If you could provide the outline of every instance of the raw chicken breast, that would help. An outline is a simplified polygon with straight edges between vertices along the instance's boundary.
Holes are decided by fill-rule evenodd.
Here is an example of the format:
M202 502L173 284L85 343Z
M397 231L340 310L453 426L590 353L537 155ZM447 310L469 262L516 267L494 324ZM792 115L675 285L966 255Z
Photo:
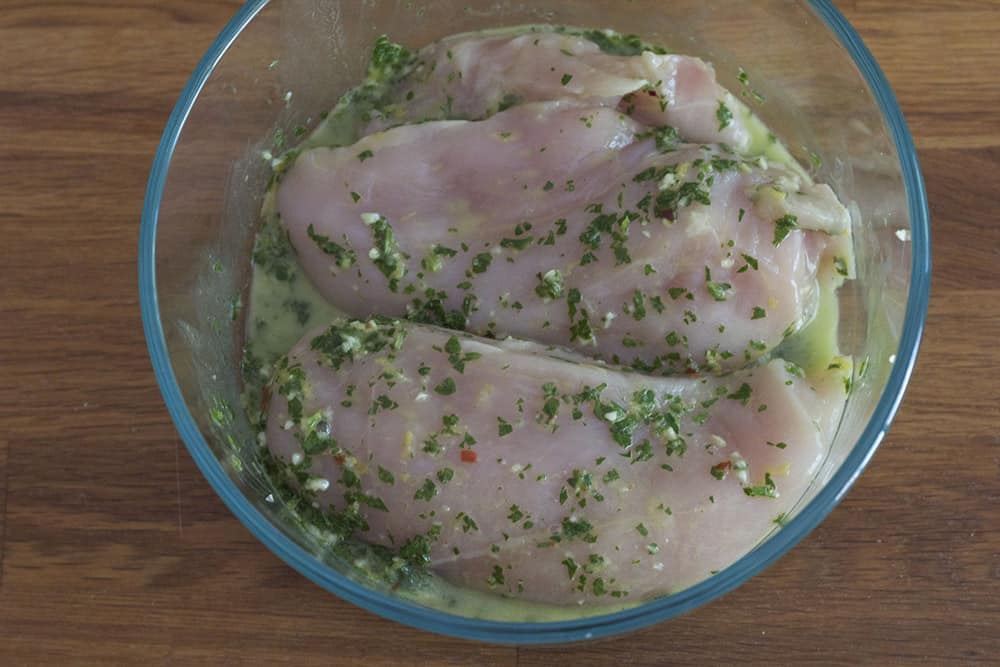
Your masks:
M271 387L266 434L269 448L297 471L299 484L367 542L394 548L411 563L425 563L456 584L536 601L571 604L623 597L634 600L683 588L730 564L761 540L802 495L822 459L842 404L842 395L828 399L780 361L725 377L656 379L584 363L565 351L553 357L535 343L489 340L380 317L370 321L340 321L301 340L280 363Z
M276 207L307 274L329 302L352 316L384 315L409 318L495 337L513 336L562 345L649 373L740 368L772 348L813 314L817 293L817 267L844 243L814 229L843 232L847 213L828 187L805 183L792 171L702 145L677 144L669 128L649 130L611 108L540 102L516 107L479 122L441 121L402 127L372 135L347 148L317 148L302 153L281 180Z
M459 35L436 42L417 53L411 70L391 92L379 116L367 125L366 134L401 124L447 118L481 119L516 103L572 99L586 105L621 109L648 126L672 125L686 141L697 143L726 143L738 152L748 149L752 137L747 125L745 107L717 83L711 66L697 58L644 51L637 55L621 56L604 53L595 42L582 36L553 32L542 32L517 35Z

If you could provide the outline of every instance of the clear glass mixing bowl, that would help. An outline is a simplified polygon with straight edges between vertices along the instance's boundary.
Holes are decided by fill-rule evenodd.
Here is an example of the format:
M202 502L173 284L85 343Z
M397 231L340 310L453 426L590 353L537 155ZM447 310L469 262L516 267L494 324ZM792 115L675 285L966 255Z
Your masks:
M139 261L142 314L151 359L169 411L194 460L227 506L263 543L303 575L337 595L385 617L436 632L474 639L527 643L565 642L629 631L684 613L738 586L790 549L832 510L870 460L899 405L917 353L928 303L930 254L926 197L912 140L888 83L859 36L829 2L776 0L509 1L505 0L417 1L253 0L245 5L218 36L185 87L167 125L152 168L142 220ZM826 462L788 523L731 566L689 589L622 611L555 622L511 621L460 615L424 606L362 581L268 496L268 485L252 464L253 435L239 408L242 323L238 306L250 279L250 248L270 167L260 154L272 145L275 129L290 137L293 127L310 124L362 75L375 37L382 34L416 48L451 33L526 23L546 23L613 28L713 62L722 83L735 90L741 66L766 100L750 105L799 158L822 157L821 180L833 185L854 216L858 278L842 289L839 340L842 350L861 361L843 421Z

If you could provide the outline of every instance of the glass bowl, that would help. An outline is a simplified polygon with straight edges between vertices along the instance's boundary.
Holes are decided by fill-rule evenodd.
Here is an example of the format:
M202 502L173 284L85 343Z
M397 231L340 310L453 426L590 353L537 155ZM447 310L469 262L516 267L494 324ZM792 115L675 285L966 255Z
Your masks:
M840 13L828 1L728 0L521 2L481 0L407 2L387 1L251 0L227 24L196 68L167 123L150 175L141 227L139 266L142 315L151 358L168 410L197 465L231 511L273 552L312 581L343 598L387 618L442 634L498 642L553 643L600 637L641 628L685 612L718 597L760 572L808 534L836 505L871 459L900 403L916 357L928 304L930 256L927 203L913 143L892 91L869 51ZM845 414L827 460L786 524L729 567L683 591L619 611L586 616L571 612L564 621L536 621L531 613L493 611L463 615L424 605L363 581L347 565L326 553L323 542L269 494L268 483L252 460L254 436L239 407L242 306L250 276L250 252L269 169L266 154L278 130L288 137L296 126L309 125L349 87L361 79L374 38L382 34L415 48L452 33L530 22L610 28L713 62L722 85L738 88L739 67L748 72L760 95L750 105L799 159L821 158L820 179L831 184L850 208L854 221L857 278L841 289L840 348L859 360Z

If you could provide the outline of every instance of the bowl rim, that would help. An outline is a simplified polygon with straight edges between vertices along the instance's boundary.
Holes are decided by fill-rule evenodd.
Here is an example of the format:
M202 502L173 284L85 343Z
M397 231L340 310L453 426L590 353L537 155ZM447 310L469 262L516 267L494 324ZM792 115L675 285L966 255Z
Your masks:
M928 208L925 189L913 140L895 97L879 65L852 26L829 0L805 0L850 54L876 100L893 139L905 185L911 221L911 271L906 313L896 358L880 400L861 437L827 484L786 526L721 572L683 591L619 612L565 621L541 622L501 622L458 616L382 595L330 569L271 524L248 500L224 470L197 427L178 386L167 351L156 290L155 255L159 208L173 154L181 131L205 83L229 47L269 0L249 0L222 30L195 68L170 116L155 155L147 187L140 229L138 265L141 309L144 332L155 375L172 420L199 469L229 510L269 549L298 572L335 595L376 614L410 626L449 636L500 643L547 644L598 638L636 630L689 611L723 595L765 569L795 545L830 513L864 470L884 436L900 404L915 363L924 328L929 299L931 262Z

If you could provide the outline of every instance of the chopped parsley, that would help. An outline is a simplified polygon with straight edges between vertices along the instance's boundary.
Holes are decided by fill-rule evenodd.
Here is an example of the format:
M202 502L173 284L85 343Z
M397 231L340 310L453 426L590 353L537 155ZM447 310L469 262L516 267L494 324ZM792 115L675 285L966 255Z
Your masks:
M793 229L797 228L797 216L789 214L783 216L775 221L775 228L773 244L776 248L784 240Z
M370 228L373 239L373 246L369 252L369 257L378 269L389 280L389 289L394 292L398 291L399 282L407 273L405 261L406 257L400 250L397 244L393 230L385 217L375 214L362 214L362 220Z
M439 394L447 396L455 393L456 389L456 385L454 381L450 376L442 381L434 387L434 391Z
M730 125L733 119L733 115L732 112L724 102L720 100L716 113L716 117L719 122L718 130L721 132Z
M746 486L742 489L747 496L756 497L778 498L778 493L774 482L769 472L765 474L764 483L756 486Z
M356 263L357 257L356 252L333 241L327 237L316 233L314 227L311 223L307 228L307 235L316 245L321 251L333 257L336 265L341 268L348 268Z
M596 542L596 537L592 532L593 527L589 522L583 519L575 518L564 518L561 523L561 535L568 540L580 539L586 542L591 543Z
M534 241L534 237L529 236L517 239L505 238L500 241L500 247L511 249L522 250L530 245Z
M459 339L455 336L451 336L445 343L444 350L448 356L448 360L454 369L460 373L464 373L466 363L480 359L482 354L473 352L462 354L462 348Z
M595 30L584 31L581 36L596 44L601 51L610 55L625 56L635 56L640 54L644 51L650 51L661 55L667 53L664 49L644 44L638 36L633 34L622 34L609 30Z
M726 395L727 399L740 401L743 405L747 405L752 394L752 389L748 383L742 383L740 387L735 391Z
M487 580L487 584L491 589L504 584L505 582L503 571L501 565L494 565L490 576Z
M635 289L630 308L632 317L637 321L641 321L646 316L647 312L645 308L645 295L640 291Z
M715 301L726 301L728 293L732 288L731 283L719 282L713 282L711 278L711 273L709 267L705 266L705 271L706 289Z
M429 501L438 494L438 489L432 480L427 478L414 494L414 499L419 500Z
M759 265L758 261L755 257L745 254L741 254L742 258L747 263L736 272L741 273L745 273L749 269L758 270Z
M671 187L661 190L655 199L654 214L661 218L671 218L678 209L686 207L693 203L698 203L708 206L711 202L708 189L702 188L702 184L696 181L687 181L675 187Z
M473 257L471 268L473 273L480 274L485 273L488 269L493 259L492 255L488 253L480 253Z
M406 336L406 331L399 321L383 317L375 317L368 321L351 320L343 324L333 324L325 332L311 340L310 345L312 350L325 354L325 361L338 371L345 361L354 361L356 357L380 352L388 348L392 351L399 350Z
M543 274L536 274L539 282L535 289L536 293L539 297L547 299L559 299L563 294L563 277L561 272L557 269L552 269Z
M674 151L681 142L681 138L676 128L668 125L664 125L641 134L635 138L642 139L649 137L654 137L656 148L662 153ZM655 174L655 168L651 168ZM650 172L647 168L646 172Z

